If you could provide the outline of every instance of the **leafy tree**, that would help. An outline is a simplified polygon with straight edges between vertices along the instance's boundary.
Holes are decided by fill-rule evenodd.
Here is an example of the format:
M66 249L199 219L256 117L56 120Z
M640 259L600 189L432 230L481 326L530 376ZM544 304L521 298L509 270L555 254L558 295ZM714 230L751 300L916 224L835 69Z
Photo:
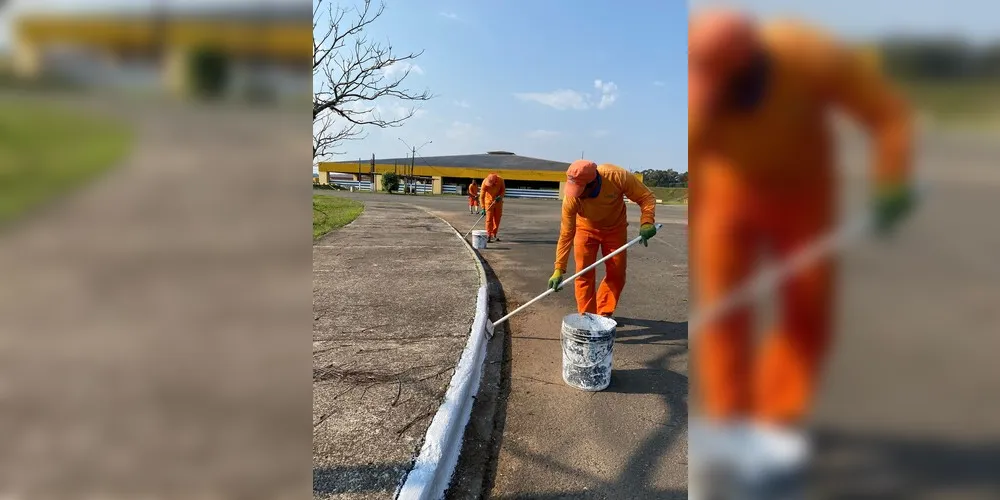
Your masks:
M389 172L382 175L381 182L382 188L385 192L392 193L396 192L399 188L400 184L400 178L397 174L392 172Z

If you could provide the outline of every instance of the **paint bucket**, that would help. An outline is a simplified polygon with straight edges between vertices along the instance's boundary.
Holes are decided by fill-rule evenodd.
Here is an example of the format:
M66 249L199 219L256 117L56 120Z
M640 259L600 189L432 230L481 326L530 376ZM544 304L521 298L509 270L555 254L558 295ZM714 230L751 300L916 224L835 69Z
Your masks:
M488 238L487 231L483 230L475 230L471 232L472 240L472 244L473 248L478 249L485 249L487 245Z
M583 315L575 313L564 317L562 327L563 379L566 384L584 391L600 391L606 389L610 384L612 364L612 352L617 323L612 319L588 313Z

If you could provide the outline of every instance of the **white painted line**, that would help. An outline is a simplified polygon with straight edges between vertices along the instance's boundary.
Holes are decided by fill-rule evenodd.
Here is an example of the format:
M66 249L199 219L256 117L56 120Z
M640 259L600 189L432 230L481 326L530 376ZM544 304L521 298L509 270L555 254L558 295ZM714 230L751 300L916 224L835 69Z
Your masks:
M471 246L453 226L442 218L434 215L451 228L473 257L479 271L480 285L477 297L476 312L467 343L455 369L444 398L426 433L423 444L411 471L406 475L396 493L396 500L439 500L443 498L452 478L462 448L464 432L469 420L482 375L487 345L486 324L488 320L488 293L485 270L478 255ZM432 215L429 211L416 207Z

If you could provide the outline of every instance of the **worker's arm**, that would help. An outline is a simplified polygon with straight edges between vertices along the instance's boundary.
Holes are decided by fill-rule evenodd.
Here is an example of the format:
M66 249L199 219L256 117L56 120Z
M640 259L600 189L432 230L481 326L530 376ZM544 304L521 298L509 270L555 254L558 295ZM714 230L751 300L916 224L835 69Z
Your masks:
M484 210L488 207L485 204L485 196L487 192L487 191L486 187L480 187L478 198L479 200L479 207Z
M913 121L910 108L904 99L878 69L868 62L855 50L830 43L828 71L824 83L830 99L868 130L872 137L873 153L873 180L878 188L906 185L910 183L913 143Z
M499 180L499 191L498 196L501 197L505 197L506 192L505 187L505 183L504 181L501 177Z
M579 211L579 199L572 197L567 197L563 199L562 210L562 214L559 238L557 244L555 266L555 270L565 273L568 263L569 255L576 231L576 218Z
M624 194L627 198L640 206L641 213L640 220L640 224L651 224L655 223L656 198L652 191L647 187L633 174L624 170L614 172L615 177L614 182L620 186Z

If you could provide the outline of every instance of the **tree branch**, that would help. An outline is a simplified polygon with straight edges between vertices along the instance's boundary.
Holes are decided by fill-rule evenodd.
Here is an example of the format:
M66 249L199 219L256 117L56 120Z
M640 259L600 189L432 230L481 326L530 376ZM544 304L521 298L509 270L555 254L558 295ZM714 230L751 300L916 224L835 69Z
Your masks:
M404 104L431 100L434 96L427 90L417 91L405 87L404 83L412 71L411 63L422 55L423 51L397 55L390 43L373 41L365 33L385 11L384 1L372 6L372 0L363 0L361 5L352 9L333 5L331 0L319 0L314 9L314 88L313 109L314 131L313 146L314 160L339 154L337 148L347 141L366 137L365 129L370 127L387 128L399 126L416 114L418 107ZM328 18L320 20L319 14L325 5ZM393 104L388 113L379 104L383 102Z

